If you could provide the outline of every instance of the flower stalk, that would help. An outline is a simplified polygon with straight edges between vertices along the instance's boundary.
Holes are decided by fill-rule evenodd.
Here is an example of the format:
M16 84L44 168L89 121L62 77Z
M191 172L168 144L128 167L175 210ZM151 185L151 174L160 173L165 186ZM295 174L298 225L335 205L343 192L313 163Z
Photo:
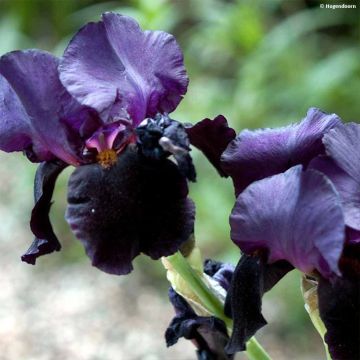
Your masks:
M223 305L219 299L214 294L197 273L190 265L180 252L178 252L166 258L166 261L170 264L173 269L186 283L194 294L198 297L202 304L210 313L224 322L229 332L231 332L232 326L232 320L225 315ZM247 349L245 353L250 360L271 360L271 358L264 349L253 336L247 343Z

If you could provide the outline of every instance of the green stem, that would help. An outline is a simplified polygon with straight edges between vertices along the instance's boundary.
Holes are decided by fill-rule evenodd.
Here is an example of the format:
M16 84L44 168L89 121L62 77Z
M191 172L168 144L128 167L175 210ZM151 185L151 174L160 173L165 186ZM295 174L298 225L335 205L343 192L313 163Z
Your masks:
M254 336L246 343L246 349L247 347L246 353L247 357L251 360L260 360L258 359L265 360L271 360L271 358L264 349Z
M224 314L223 305L220 301L207 286L182 255L182 254L178 252L173 255L166 258L173 268L183 279L211 314L223 321L228 329L232 329L232 320ZM253 336L247 343L247 350L245 353L250 360L271 360L271 358Z

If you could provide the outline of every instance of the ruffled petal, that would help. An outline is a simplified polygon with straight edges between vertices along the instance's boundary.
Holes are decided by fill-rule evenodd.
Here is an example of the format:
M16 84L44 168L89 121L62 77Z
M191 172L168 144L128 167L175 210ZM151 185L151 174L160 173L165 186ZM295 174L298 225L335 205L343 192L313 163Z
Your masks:
M347 124L341 124L330 131L323 139L327 154L332 158L339 167L360 183L360 124L349 123Z
M134 146L128 146L120 155L115 165L109 168L103 168L98 164L85 165L77 168L70 178L68 189L68 206L66 214L66 218L76 236L83 244L88 255L92 261L93 265L108 273L117 274L126 274L132 270L131 260L142 252L154 259L163 256L167 256L177 251L180 245L187 240L193 231L194 217L195 210L192 201L187 198L187 186L185 178L181 176L175 164L168 160L155 161L147 159L140 154Z
M302 164L306 166L312 158L320 154L324 153L324 147L321 140L323 136L327 131L341 122L340 118L334 114L326 114L315 108L310 108L306 117L300 123L281 128L275 129L245 130L240 133L236 139L231 142L223 154L221 165L225 172L231 176L234 182L236 195L238 194L252 182L275 174L283 172L295 165Z
M165 335L167 346L172 346L181 338L192 340L197 348L197 353L198 359L205 359L229 360L233 359L233 355L228 355L224 350L226 344L228 340L227 330L223 321L214 317L198 317L184 299L171 288L169 289L169 298L175 309L176 315L167 328Z
M23 150L27 152L31 160L38 161L49 160L56 157L70 164L76 165L80 163L79 145L79 139L72 138L73 142L70 141L70 133L65 120L67 116L74 116L83 109L66 91L59 80L57 69L59 60L48 52L37 50L28 50L11 52L1 57L0 62L0 111L0 125L1 129L0 148L5 151L16 151Z
M245 190L238 197L230 219L232 240L245 252L249 253L263 249L268 252L270 263L280 260L286 260L294 266L304 272L310 272L316 269L325 277L338 272L338 261L342 251L344 242L345 227L342 208L338 194L329 180L322 174L314 170L302 171L302 166L296 166L283 173L253 183Z
M199 122L193 126L189 126L186 130L192 145L196 146L200 150L201 150L208 159L217 170L221 176L228 176L221 167L220 161L221 155L232 140L235 139L236 135L235 131L229 127L226 119L223 115L219 115L212 120L207 118Z
M125 110L133 120L136 127L144 118L154 116L159 112L170 112L174 110L187 90L188 79L183 63L183 55L173 36L162 31L142 31L136 21L128 17L112 13L104 13L100 22L87 24L74 37L65 51L64 56L59 69L61 80L70 93L82 103L106 114L106 117L116 117Z
M35 238L32 244L26 253L21 257L22 261L35 265L37 257L60 250L61 246L52 228L49 217L49 213L51 205L51 200L56 180L59 175L67 165L67 164L61 161L54 161L50 162L44 162L39 165L35 176L34 191L35 205L32 211L30 226Z
M310 162L309 167L318 170L327 176L332 182L339 193L344 212L345 222L346 225L358 231L360 230L360 179L355 179L344 170L336 164L334 160L328 156L319 156Z

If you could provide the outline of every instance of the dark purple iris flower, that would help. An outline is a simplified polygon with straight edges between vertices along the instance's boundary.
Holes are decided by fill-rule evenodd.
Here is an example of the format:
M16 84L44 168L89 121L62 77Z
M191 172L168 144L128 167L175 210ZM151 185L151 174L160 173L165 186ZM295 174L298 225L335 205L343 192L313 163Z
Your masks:
M169 298L175 310L176 314L166 331L165 335L167 346L172 346L182 337L192 341L197 349L197 356L199 360L229 360L233 359L233 355L225 353L225 347L228 342L229 338L226 327L223 321L214 317L208 317L198 316L182 296L178 295L171 287L169 290ZM218 262L208 259L204 265L204 272L215 280L223 289L227 291L230 285L234 269L233 265Z
M261 299L264 292L269 291L290 269L295 268L317 279L320 315L327 329L325 339L329 346L329 350L334 359L354 359L360 357L360 305L359 301L360 287L360 263L359 248L360 178L360 124L343 124L336 115L327 115L315 109L310 109L306 118L300 123L283 128L250 131L246 130L230 143L222 156L221 168L233 178L238 196L230 218L231 237L244 253L234 273L233 281L227 297L227 312L234 318L234 330L227 351L232 352L244 350L246 341L260 328L267 323L261 313Z
M236 137L224 118L220 116L213 120L205 119L187 131L193 144L199 147L223 176L232 176L237 199L230 218L232 240L242 249L243 254L235 270L232 283L227 296L226 313L234 319L233 333L226 350L230 353L245 350L245 344L266 322L261 313L261 300L264 293L269 290L284 276L295 267L318 280L319 312L327 330L325 337L332 357L340 360L360 358L360 169L360 124L343 124L338 116L326 114L312 107L300 123L277 129L244 130ZM221 133L222 141L216 136Z
M188 82L182 53L173 36L161 31L143 31L133 19L113 13L104 13L100 22L87 24L73 37L61 60L41 50L17 51L3 55L0 60L0 149L7 152L23 151L32 162L41 162L35 177L35 204L31 219L31 228L36 238L22 259L34 265L37 257L60 249L60 245L54 233L48 217L56 178L67 165L75 165L76 169L69 179L66 218L78 239L82 242L93 265L108 273L125 274L131 271L133 258L142 252L154 259L174 253L193 231L194 205L188 197L187 179L195 181L195 172L189 153L189 142L184 126L168 117L168 113L176 108L186 91ZM176 163L167 158L174 155Z

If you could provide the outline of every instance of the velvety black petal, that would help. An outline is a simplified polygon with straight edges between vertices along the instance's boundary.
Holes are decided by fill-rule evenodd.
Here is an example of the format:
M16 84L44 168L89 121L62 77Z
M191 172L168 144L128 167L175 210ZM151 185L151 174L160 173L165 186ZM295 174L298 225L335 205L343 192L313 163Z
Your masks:
M223 115L219 115L212 120L207 118L188 128L187 131L191 144L195 146L202 151L217 170L221 176L228 176L226 172L221 168L220 161L221 155L232 140L235 139L236 135L235 131L229 127L226 119Z
M51 205L51 200L56 180L58 176L67 165L61 161L53 161L49 162L44 162L40 164L35 175L34 190L35 205L32 211L30 226L35 238L32 244L26 253L22 256L21 260L31 264L35 264L38 257L45 254L60 250L61 246L52 228L49 217L49 213Z
M276 262L270 265L266 265L258 256L250 256L243 254L235 270L230 288L226 299L225 310L226 315L233 318L233 332L230 340L226 348L227 353L235 353L246 349L246 343L259 329L267 324L261 312L263 294L270 289L284 276L292 269L291 265L283 261Z
M198 359L219 360L229 360L234 357L225 353L224 348L228 340L227 330L224 323L220 320L214 317L198 317L184 299L171 288L169 289L169 298L173 305L177 314L171 322L165 334L167 346L173 346L182 336L186 339L192 340L197 348L197 353Z
M325 340L328 345L329 352L333 360L351 360L360 359L360 278L356 276L343 276L342 278L338 278L332 282L324 279L320 279L318 289L319 310L321 318L324 323L327 330L325 336Z
M77 238L82 242L93 265L108 273L117 274L126 274L132 270L131 260L142 252L154 259L169 255L177 251L180 245L187 240L193 231L194 217L195 210L192 201L186 197L188 192L186 181L174 163L167 159L159 160L148 159L138 152L136 146L128 146L119 156L116 164L109 168L104 168L97 164L85 165L77 168L70 178L68 190L68 206L66 214L66 218Z

